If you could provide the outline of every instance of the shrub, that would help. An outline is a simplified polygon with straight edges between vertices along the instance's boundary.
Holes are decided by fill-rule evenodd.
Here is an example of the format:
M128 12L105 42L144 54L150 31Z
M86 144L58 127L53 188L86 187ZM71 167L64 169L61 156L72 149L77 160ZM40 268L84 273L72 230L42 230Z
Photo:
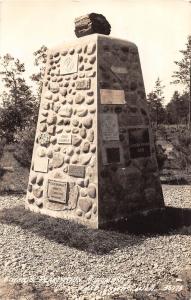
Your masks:
M34 143L36 128L35 126L30 126L32 127L28 127L21 131L17 133L16 137L15 135L16 141L15 150L13 155L14 155L15 158L21 165L25 167L30 168L32 156L32 154Z
M165 162L167 158L167 155L165 153L165 149L159 144L155 144L156 154L157 161L159 170L162 170Z

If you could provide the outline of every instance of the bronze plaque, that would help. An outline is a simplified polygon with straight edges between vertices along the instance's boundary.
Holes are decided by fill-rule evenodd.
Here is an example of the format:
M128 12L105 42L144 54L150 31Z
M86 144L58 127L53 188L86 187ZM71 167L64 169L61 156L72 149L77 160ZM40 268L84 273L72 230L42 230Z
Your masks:
M83 79L81 80L77 80L76 83L76 89L79 90L85 90L90 89L91 81L90 79Z
M102 136L104 141L119 141L119 132L118 119L117 114L113 113L103 113L101 114L102 128Z
M149 132L148 128L133 128L128 130L129 134L129 142L130 154L130 158L134 159L135 158L148 157L151 155L150 150L150 145Z
M58 139L58 144L71 144L71 134L63 134L59 136Z
M120 90L104 89L100 89L101 104L125 104L125 95L124 90Z
M84 178L85 176L85 166L79 165L69 165L69 175L75 177Z
M49 179L48 182L48 190L47 192L48 200L62 203L66 204L67 202L67 189L68 185L67 182L64 182L52 180Z
M127 68L122 66L114 66L114 64L111 68L111 69L114 73L121 74L127 74L128 72Z
M120 163L120 149L116 147L114 148L106 148L107 160L108 163Z

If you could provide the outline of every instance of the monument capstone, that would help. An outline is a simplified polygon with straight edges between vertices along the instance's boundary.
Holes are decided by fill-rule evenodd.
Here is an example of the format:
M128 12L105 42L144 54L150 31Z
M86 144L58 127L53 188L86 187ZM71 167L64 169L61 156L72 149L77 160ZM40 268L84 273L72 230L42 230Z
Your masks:
M109 37L110 27L102 15L92 14L76 19L76 34L80 38L49 51L44 81L31 167L25 208L52 216L74 220L94 228L100 228L110 223L126 217L133 212L163 207L164 203L157 165L155 149L152 135L138 50L135 44L125 40Z

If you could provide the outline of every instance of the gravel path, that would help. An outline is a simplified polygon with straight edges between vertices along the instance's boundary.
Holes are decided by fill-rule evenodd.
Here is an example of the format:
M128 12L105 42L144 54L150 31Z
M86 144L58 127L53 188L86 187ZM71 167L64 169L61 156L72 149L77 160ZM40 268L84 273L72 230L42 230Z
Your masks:
M191 268L191 228L184 228L171 234L150 236L138 236L114 232L90 230L67 222L63 220L59 220L40 215L36 215L23 209L23 198L18 196L0 196L0 270L1 278L14 283L33 284L38 287L43 286L53 288L55 292L63 292L67 299L80 299L83 295L94 296L99 300L99 296L124 294L130 292L141 290L149 291L154 290L173 290L177 291L182 288L180 276L181 271L186 268ZM191 208L190 186L167 186L163 187L166 205Z

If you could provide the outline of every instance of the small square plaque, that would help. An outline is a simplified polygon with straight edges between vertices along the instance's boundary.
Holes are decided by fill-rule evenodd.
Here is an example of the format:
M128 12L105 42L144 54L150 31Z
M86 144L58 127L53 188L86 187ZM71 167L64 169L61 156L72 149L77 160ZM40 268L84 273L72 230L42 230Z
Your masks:
M58 139L58 144L71 144L71 134L63 134L59 136Z
M85 176L85 166L77 165L69 165L69 175L75 177L84 178Z
M48 200L62 203L66 204L67 202L67 190L68 186L67 182L63 182L49 179L48 182L48 190L47 192Z
M34 160L34 171L38 172L47 173L48 171L48 158L46 157L40 157L36 156Z
M60 74L63 75L75 73L78 71L78 55L76 54L77 55L72 55L61 57L60 64Z
M85 90L90 89L91 81L90 79L84 79L76 81L76 89L79 90Z
M106 148L107 158L107 162L110 163L120 163L120 149L118 148Z
M101 103L102 104L125 104L125 95L124 90L120 90L104 89L100 89Z

